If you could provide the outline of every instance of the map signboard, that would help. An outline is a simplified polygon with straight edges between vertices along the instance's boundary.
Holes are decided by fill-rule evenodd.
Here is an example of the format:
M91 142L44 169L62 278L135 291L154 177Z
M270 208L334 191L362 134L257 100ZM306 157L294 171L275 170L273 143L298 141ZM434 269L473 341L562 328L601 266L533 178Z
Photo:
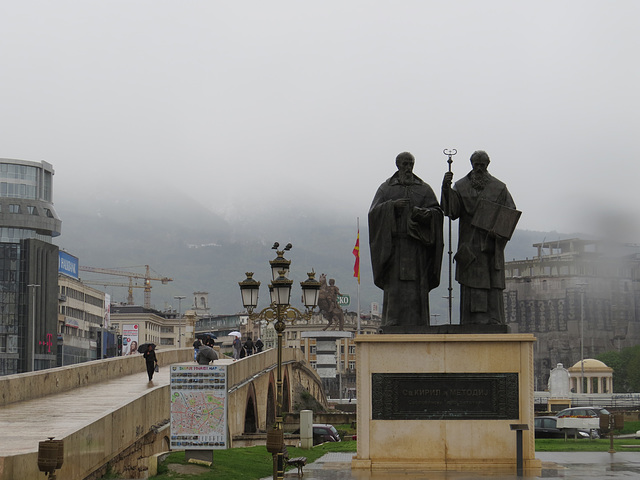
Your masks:
M228 448L227 435L227 386L226 365L205 365L179 364L171 366L170 388L171 404L171 430L170 445L171 449L196 450L205 450L224 449Z

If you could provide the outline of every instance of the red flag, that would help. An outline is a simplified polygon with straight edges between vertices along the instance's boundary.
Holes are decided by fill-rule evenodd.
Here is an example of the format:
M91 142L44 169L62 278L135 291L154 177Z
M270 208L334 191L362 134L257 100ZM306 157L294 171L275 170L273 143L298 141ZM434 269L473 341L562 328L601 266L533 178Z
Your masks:
M360 270L359 241L359 230L358 228L357 239L355 245L355 246L352 253L353 253L355 257L354 272L353 276L357 278L358 280L358 285L360 282Z

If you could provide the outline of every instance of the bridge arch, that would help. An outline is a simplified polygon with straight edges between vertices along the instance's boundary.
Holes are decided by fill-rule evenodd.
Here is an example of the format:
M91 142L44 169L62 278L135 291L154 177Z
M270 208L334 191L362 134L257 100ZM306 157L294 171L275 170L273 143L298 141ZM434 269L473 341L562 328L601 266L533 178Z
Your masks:
M283 390L282 409L283 413L291 412L291 387L289 375L289 367L283 369Z
M276 411L276 385L273 373L271 371L268 385L266 406L266 428L268 429L275 423Z
M256 398L255 386L252 384L250 384L247 390L247 394L245 407L244 426L243 433L257 433L258 429L258 416Z

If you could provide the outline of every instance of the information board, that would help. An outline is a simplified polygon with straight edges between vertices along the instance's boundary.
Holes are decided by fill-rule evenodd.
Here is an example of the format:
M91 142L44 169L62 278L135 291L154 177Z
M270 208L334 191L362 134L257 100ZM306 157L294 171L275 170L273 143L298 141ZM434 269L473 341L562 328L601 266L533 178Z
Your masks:
M171 366L170 386L171 406L171 432L170 445L171 449L196 450L205 450L224 449L228 448L227 435L227 378L226 365L199 365L179 364Z

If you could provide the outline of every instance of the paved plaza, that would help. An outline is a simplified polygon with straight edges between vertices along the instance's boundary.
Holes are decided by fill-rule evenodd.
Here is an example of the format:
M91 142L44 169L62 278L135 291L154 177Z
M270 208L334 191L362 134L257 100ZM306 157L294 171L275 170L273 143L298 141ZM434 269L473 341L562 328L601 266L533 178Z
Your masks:
M353 453L328 453L313 463L305 466L303 479L308 480L394 480L398 479L415 480L516 480L520 478L530 479L573 479L577 480L626 479L640 479L640 452L620 452L613 454L602 452L539 452L535 456L542 461L543 468L541 476L532 477L489 473L463 472L430 472L420 473L396 472L374 473L351 470L350 464ZM295 469L286 473L286 479L298 478ZM270 476L263 480L270 480Z

